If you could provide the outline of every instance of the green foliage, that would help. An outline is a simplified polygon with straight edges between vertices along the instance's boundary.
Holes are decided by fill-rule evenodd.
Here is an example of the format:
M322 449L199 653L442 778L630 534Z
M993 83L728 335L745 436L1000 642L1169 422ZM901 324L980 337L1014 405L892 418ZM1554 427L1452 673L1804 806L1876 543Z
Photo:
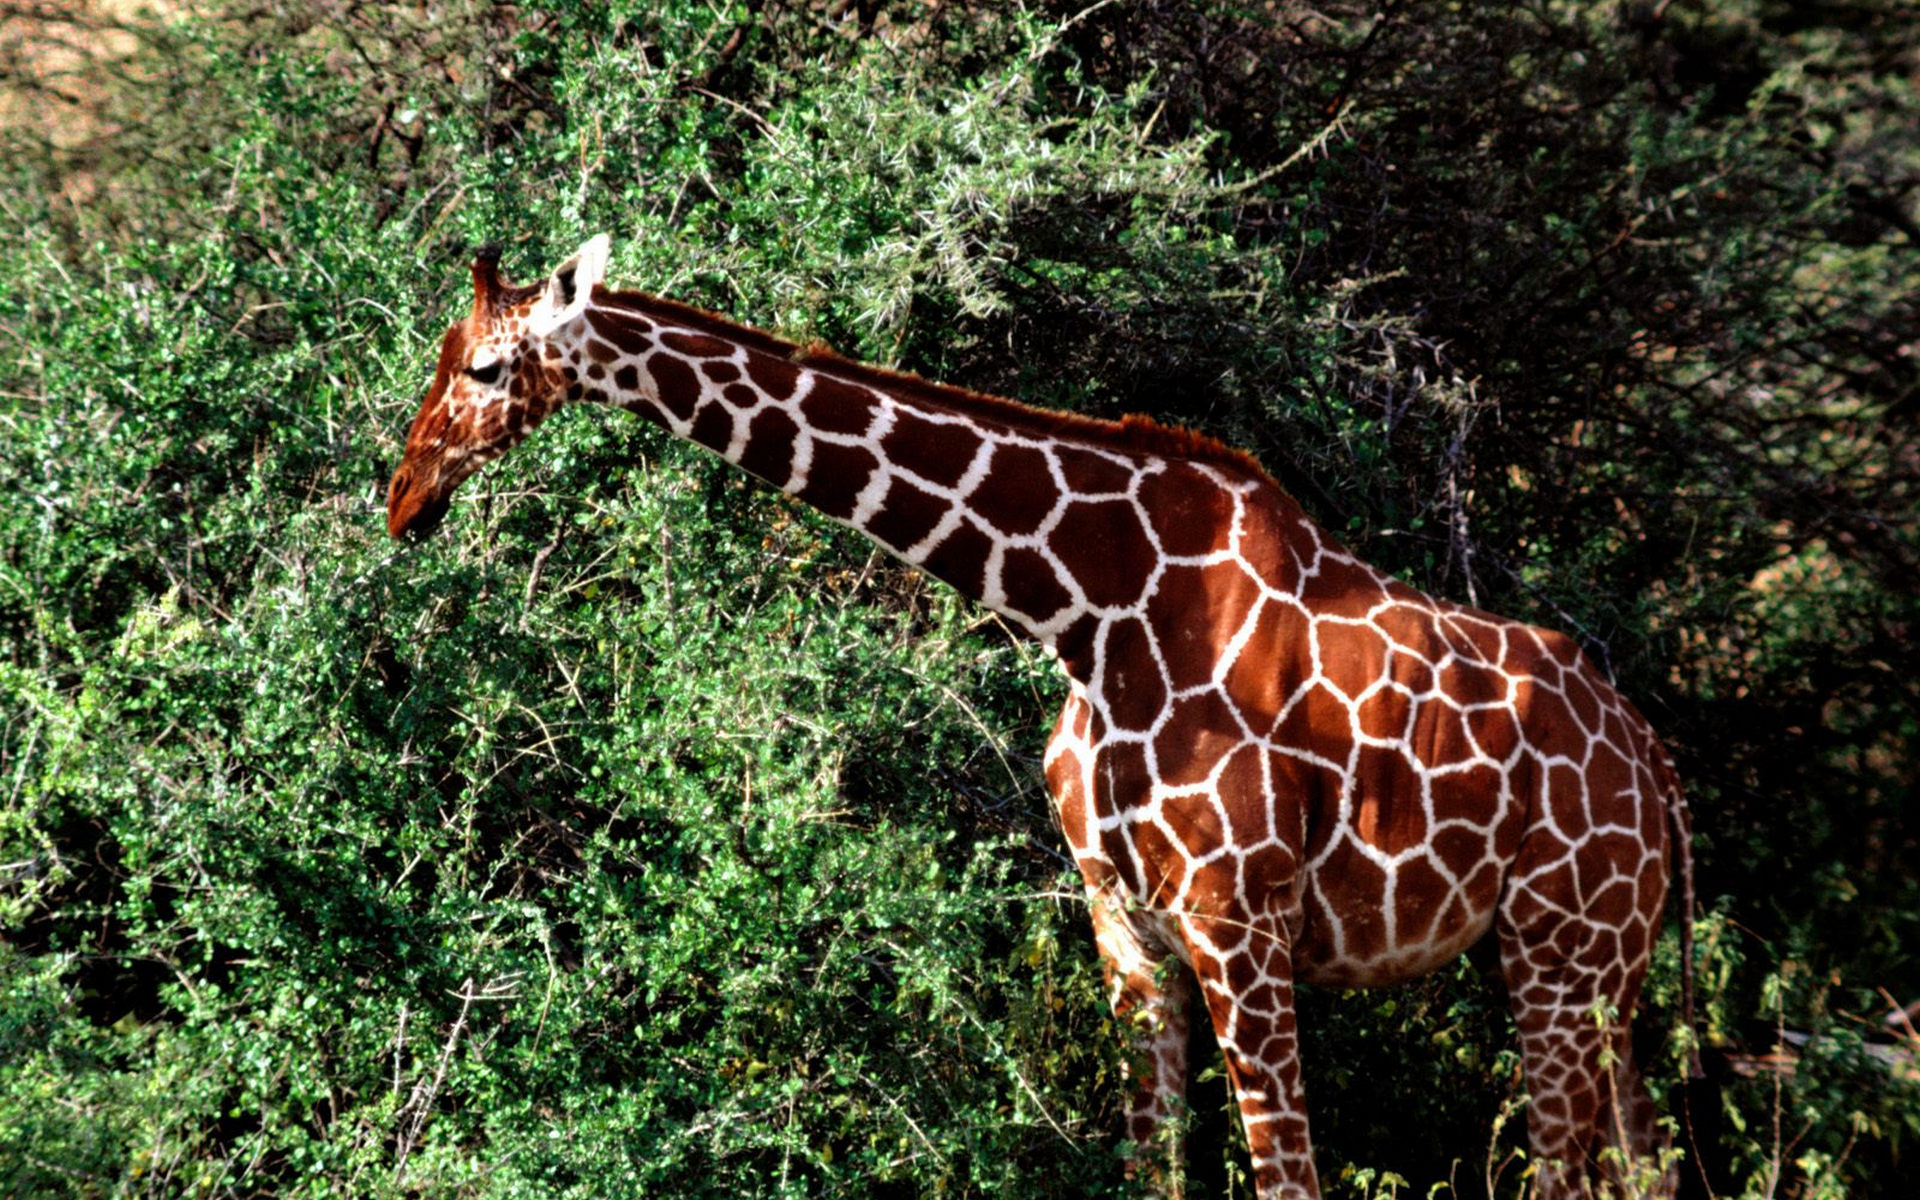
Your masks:
M1919 997L1920 841L1910 817L1920 705L1908 650L1920 588L1915 508L1916 21L1893 0L1866 0L1832 24L1767 5L1416 10L1204 4L479 4L243 10L112 25L92 9L16 22L0 119L0 423L0 1192L24 1195L1123 1195L1116 1145L1124 1082L1079 899L1038 785L1038 756L1060 685L1029 648L857 540L633 421L569 411L467 489L439 539L402 551L384 540L383 490L442 327L465 307L465 244L506 239L508 274L528 277L595 230L615 234L613 277L971 387L1099 413L1144 410L1248 446L1357 549L1421 585L1571 630L1618 674L1677 748L1700 836L1702 1030L1713 1080L1688 1090L1697 1156L1723 1194L1888 1194L1920 1142L1912 1043L1878 1027L1881 1012ZM1394 992L1303 997L1309 1091L1328 1190L1370 1195L1520 1187L1517 1059L1498 989L1467 965ZM1219 1068L1196 1056L1194 1191L1245 1195L1245 1169ZM1675 939L1666 939L1649 984L1644 1061L1671 1108L1682 1094ZM1752 1067L1786 1033L1800 1038L1792 1074ZM45 47L99 33L92 72Z

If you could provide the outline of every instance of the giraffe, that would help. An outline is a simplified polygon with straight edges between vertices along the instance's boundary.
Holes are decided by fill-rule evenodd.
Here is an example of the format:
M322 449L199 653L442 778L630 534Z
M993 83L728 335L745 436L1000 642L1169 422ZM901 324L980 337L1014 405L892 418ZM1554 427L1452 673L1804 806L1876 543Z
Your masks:
M1294 984L1388 986L1437 969L1492 931L1521 1041L1538 1197L1590 1196L1597 1181L1625 1190L1622 1162L1645 1162L1663 1147L1627 1032L1666 901L1670 856L1681 866L1682 1004L1691 1025L1689 820L1673 767L1648 725L1566 636L1429 597L1357 559L1311 521L1251 458L1207 438L1134 417L1115 422L1046 411L845 360L671 301L604 285L609 242L602 234L536 285L503 283L493 250L474 261L472 314L450 327L389 492L389 532L396 538L428 532L445 517L454 488L568 400L617 405L704 446L999 613L1053 655L1070 691L1042 761L1057 820L1081 874L1114 1011L1134 1036L1131 1167L1156 1191L1178 1195L1188 1027L1198 999L1222 1047L1263 1199L1318 1196L1298 1060Z

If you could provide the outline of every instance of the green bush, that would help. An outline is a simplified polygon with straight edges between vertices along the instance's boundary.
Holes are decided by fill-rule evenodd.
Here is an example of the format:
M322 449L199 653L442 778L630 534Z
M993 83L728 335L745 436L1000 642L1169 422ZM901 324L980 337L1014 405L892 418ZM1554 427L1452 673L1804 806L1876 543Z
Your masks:
M13 16L1 113L0 452L0 1191L20 1195L1121 1195L1119 1056L1077 890L1039 787L1038 757L1062 686L1029 646L853 537L635 421L572 410L466 489L439 538L406 550L385 540L383 493L443 325L466 308L466 248L505 240L507 274L528 278L593 231L615 234L614 278L953 382L1098 414L1140 410L1245 444L1355 548L1421 586L1575 632L1671 739L1695 800L1707 1065L1682 1142L1725 1194L1892 1194L1920 1133L1912 1048L1876 1028L1889 1003L1919 999L1920 838L1910 816L1920 704L1906 646L1920 606L1916 489L1915 17L1892 0L1866 0L1832 22L1762 6L1388 10L1364 6L546 3L510 8L471 1L443 7L212 8L198 17ZM1499 990L1466 965L1394 992L1303 997L1310 1102L1329 1191L1520 1187L1517 1061ZM1195 1193L1247 1193L1224 1084L1204 1057L1194 1098ZM1658 1089L1680 1107L1676 944L1658 955L1644 1021ZM1792 1076L1738 1073L1784 1031L1809 1034ZM45 48L99 34L91 72Z

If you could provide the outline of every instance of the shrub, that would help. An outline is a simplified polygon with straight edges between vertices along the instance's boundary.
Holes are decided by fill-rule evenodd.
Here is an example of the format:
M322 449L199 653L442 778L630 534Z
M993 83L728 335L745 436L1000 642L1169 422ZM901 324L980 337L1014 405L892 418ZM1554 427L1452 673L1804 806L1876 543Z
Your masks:
M678 3L221 8L167 19L10 12L1 254L0 689L0 1187L13 1194L1119 1195L1119 1044L1036 768L1058 682L1027 646L863 543L633 421L569 411L469 489L439 539L405 551L384 540L383 490L440 328L464 307L467 245L506 239L508 274L529 277L593 230L616 234L614 277L954 382L1102 414L1141 409L1253 447L1314 513L1368 556L1423 586L1574 631L1671 737L1694 797L1703 903L1704 1034L1719 1072L1804 1031L1798 1070L1694 1089L1692 1140L1721 1191L1886 1191L1920 1110L1877 1015L1916 996L1915 684L1904 663L1915 587L1913 14L1869 0L1845 24L1747 8L1539 7L1528 15L1327 6ZM1515 1055L1498 993L1467 966L1393 993L1305 996L1310 1096L1329 1190L1479 1181L1517 1144ZM1196 1191L1246 1192L1218 1068L1195 1094ZM1649 1042L1671 1021L1678 961L1670 938L1649 987ZM1678 1100L1679 1047L1666 1043L1656 1082Z

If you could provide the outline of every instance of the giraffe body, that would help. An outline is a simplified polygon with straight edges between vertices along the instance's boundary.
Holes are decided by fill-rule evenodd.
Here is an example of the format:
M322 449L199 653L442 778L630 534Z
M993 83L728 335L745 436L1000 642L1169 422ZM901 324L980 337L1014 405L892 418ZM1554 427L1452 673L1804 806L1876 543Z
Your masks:
M1205 439L1134 420L1115 424L1049 413L820 355L666 300L598 288L607 247L597 238L540 286L509 288L486 258L475 264L476 310L450 331L390 493L389 526L396 536L437 524L456 485L567 399L614 403L697 441L1002 613L1056 655L1072 686L1044 762L1060 825L1082 874L1116 1012L1139 1032L1138 1087L1129 1127L1149 1176L1178 1191L1177 1106L1186 1086L1187 1021L1203 1008L1225 1053L1264 1197L1318 1195L1298 1065L1293 984L1390 985L1436 969L1493 929L1522 1039L1540 1196L1583 1195L1603 1170L1603 1145L1643 1159L1659 1146L1626 1033L1664 907L1673 831L1685 866L1685 809L1667 758L1646 724L1565 636L1430 598L1361 562L1328 538L1251 460ZM1171 1141L1171 1175L1149 1148Z

